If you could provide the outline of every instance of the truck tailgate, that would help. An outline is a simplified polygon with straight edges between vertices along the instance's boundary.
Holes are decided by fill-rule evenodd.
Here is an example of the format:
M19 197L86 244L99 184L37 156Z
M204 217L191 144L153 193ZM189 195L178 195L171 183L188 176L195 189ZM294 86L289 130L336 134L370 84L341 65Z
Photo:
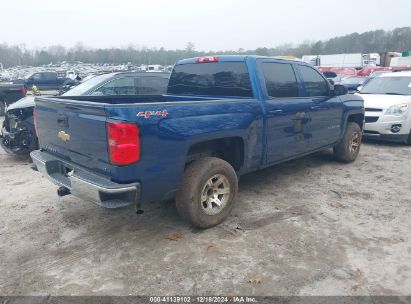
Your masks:
M40 145L41 149L45 150L62 158L87 168L95 170L104 174L109 174L109 164L108 147L106 135L106 114L104 105L100 104L70 103L65 103L64 100L58 100L51 98L36 98L37 127Z

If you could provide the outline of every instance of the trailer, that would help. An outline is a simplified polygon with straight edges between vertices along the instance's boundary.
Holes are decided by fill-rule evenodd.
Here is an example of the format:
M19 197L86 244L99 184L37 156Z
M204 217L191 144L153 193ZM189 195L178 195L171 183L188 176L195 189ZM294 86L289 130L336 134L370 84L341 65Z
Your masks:
M360 53L354 53L350 54L341 54L323 55L319 55L319 59L321 67L331 67L354 68L362 68L363 66L363 55Z
M319 55L304 55L301 60L306 63L310 64L314 66L319 66L320 64L319 59Z
M367 54L363 54L363 65L366 66L380 66L381 62L381 56L377 53L371 53Z
M395 58L391 58L390 66L393 67L411 67L411 57L393 57Z
M391 61L392 59L397 57L401 57L401 53L395 52L385 52L381 54L381 66L386 67L390 67L391 65Z

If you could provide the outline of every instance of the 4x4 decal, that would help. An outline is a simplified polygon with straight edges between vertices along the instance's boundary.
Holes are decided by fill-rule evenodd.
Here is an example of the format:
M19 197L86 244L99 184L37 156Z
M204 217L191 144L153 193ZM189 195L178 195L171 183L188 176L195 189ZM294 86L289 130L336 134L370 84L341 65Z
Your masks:
M160 111L149 111L139 112L137 113L137 117L143 117L147 119L151 117L152 116L159 116L166 117L168 114L167 110L162 110Z

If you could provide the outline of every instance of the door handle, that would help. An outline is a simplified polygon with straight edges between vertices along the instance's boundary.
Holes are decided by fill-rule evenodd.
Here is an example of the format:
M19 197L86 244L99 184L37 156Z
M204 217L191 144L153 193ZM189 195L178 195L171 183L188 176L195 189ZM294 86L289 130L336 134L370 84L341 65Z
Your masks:
M283 110L279 110L281 109L277 110L274 110L267 112L271 114L278 115L283 114Z
M318 110L322 108L319 106L311 106L310 109L313 110Z

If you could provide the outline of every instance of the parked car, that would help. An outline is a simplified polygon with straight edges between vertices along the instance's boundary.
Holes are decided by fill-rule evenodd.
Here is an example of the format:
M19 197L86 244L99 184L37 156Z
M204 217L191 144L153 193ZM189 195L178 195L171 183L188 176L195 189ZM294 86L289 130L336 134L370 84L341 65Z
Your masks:
M0 143L2 147L6 152L17 155L27 155L32 151L38 148L38 140L36 135L33 117L34 101L35 96L28 96L21 99L8 107L2 127L0 135Z
M358 95L364 99L365 109L365 118L364 137L400 142L411 144L411 117L410 113L411 101L411 71L406 72L399 72L382 74L369 81L362 89Z
M59 91L58 95L61 95L70 90L81 83L82 83L96 76L97 75L89 75L83 78L77 75L75 78L69 78L64 82L62 86L59 87Z
M40 90L58 90L60 86L67 83L69 81L75 81L66 77L66 72L61 72L47 71L45 72L40 72L34 73L25 79L19 79L14 81L13 83L18 84L24 84L30 89L35 86Z
M96 76L78 85L61 95L64 96L84 96L89 95L98 96L121 95L160 95L165 93L170 75L170 73L156 72L158 73L138 72L118 72L116 73L109 73Z
M76 95L80 96L95 95L101 96L106 95L112 96L117 94L121 95L125 94L134 95L146 95L150 93L164 94L166 90L168 80L170 73L111 73L93 77L64 94L67 96ZM12 105L7 110L0 137L0 142L4 150L10 153L18 155L28 154L32 151L38 148L38 140L34 129L33 120L33 110L35 106L34 97L27 97Z
M382 74L391 73L391 71L387 71L381 70L383 71L376 71L370 74L369 76L365 77L365 79L361 85L357 87L357 91L360 92L361 92L362 88L370 81L376 77L382 75Z
M63 96L59 98L36 98L37 131L40 139L40 150L32 151L31 156L39 171L57 185L59 196L72 194L83 199L93 201L107 208L124 207L134 203L138 210L141 203L175 198L178 212L186 220L197 227L206 228L219 224L228 216L237 199L238 176L327 148L333 148L335 158L344 162L354 162L360 150L364 112L362 97L347 94L346 88L340 85L331 86L321 72L306 63L258 56L215 56L182 60L175 65L168 84L167 95L134 97L126 96Z
M343 78L339 84L340 84L346 87L349 93L353 93L357 92L358 87L359 87L363 84L366 79L365 77L351 76L353 77L349 77Z
M7 105L9 105L25 96L26 96L27 90L26 86L24 85L8 84L0 84L0 116L4 115Z

